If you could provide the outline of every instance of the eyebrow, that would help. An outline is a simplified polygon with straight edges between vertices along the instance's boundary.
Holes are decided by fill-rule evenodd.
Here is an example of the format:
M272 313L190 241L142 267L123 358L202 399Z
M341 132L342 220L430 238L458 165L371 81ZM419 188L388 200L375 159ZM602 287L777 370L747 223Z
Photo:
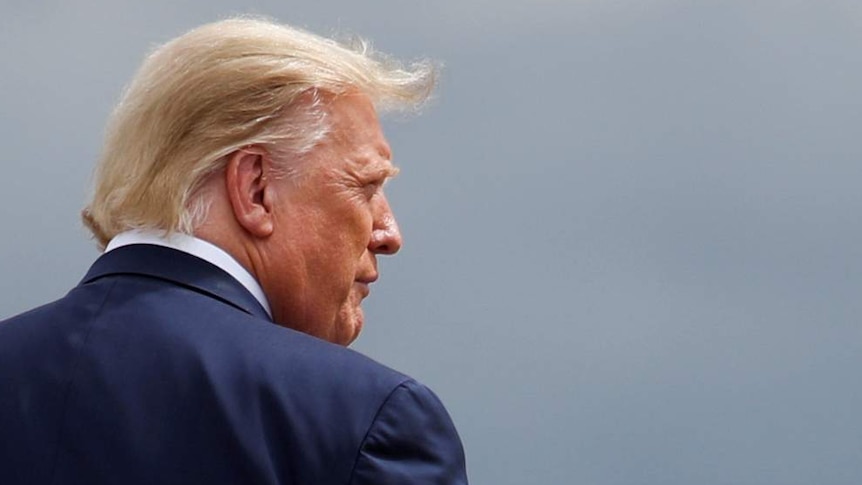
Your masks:
M394 178L399 174L401 170L400 167L390 164L387 168L383 170L385 173L386 178Z
M391 160L387 160L384 162L373 163L374 167L368 167L363 171L367 177L374 178L383 178L390 179L395 177L400 173L400 168L392 164Z

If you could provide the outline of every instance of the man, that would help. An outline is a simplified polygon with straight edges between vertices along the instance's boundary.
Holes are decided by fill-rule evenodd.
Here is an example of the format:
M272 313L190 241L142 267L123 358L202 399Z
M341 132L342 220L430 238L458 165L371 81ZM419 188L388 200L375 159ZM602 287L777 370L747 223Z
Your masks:
M257 20L234 19L200 27L162 46L147 58L112 115L85 222L106 251L67 297L0 323L0 478L1 484L465 484L463 449L449 416L433 393L419 383L347 349L363 327L361 303L378 277L376 256L397 253L403 241L382 187L397 172L374 109L415 107L427 97L435 80L433 70L422 64L407 68L373 57L362 44L356 50L285 26Z

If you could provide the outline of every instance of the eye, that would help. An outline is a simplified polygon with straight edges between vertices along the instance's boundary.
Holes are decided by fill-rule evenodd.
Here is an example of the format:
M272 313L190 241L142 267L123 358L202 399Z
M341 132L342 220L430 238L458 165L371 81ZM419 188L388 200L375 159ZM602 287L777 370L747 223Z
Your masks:
M367 198L370 199L379 192L382 188L384 184L385 180L382 180L374 180L367 183L363 186L363 190Z

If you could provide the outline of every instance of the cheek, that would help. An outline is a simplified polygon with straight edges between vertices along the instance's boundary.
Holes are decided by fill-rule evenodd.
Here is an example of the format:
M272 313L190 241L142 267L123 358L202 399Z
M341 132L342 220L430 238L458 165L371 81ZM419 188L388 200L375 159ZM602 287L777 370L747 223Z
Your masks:
M373 220L366 201L349 198L318 212L309 229L308 240L314 239L313 248L315 263L309 264L309 269L319 284L329 288L342 298L349 289L346 285L352 284L359 266L362 262L370 242L372 232Z
M369 244L373 228L373 218L367 203L363 201L352 206L348 212L346 210L344 219L340 225L340 230L344 238L346 244L350 246L355 253L362 254Z

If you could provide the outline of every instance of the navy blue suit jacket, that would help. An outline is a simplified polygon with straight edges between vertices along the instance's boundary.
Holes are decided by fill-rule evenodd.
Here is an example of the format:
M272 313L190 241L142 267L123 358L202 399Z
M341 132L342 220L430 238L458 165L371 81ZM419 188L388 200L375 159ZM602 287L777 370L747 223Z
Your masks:
M135 245L116 249L99 258L81 283L64 298L0 323L0 485L76 484L304 484L308 485L467 484L461 442L442 404L428 388L353 351L273 324L253 296L239 283L216 266L183 252L150 245Z

